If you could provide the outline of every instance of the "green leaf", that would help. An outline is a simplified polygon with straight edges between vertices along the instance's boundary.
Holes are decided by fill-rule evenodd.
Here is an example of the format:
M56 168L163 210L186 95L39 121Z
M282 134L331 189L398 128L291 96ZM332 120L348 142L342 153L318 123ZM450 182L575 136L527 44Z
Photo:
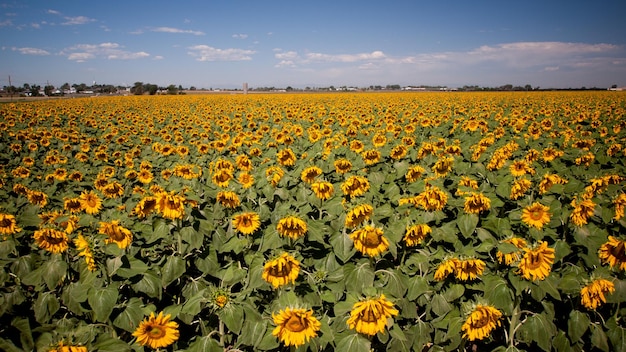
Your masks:
M557 288L558 284L558 280L555 275L550 275L541 281L537 281L536 284L543 290L557 300L561 300L561 297L559 292Z
M192 352L223 352L224 348L219 345L218 341L214 339L210 336L204 336L197 339L189 345L187 351Z
M22 352L25 350L15 346L11 341L0 337L0 350L7 352Z
M187 226L181 229L180 232L181 239L185 242L189 244L189 249L197 249L201 248L204 240L204 235L196 230L192 227Z
M591 342L593 346L603 351L607 352L610 350L606 333L602 329L602 325L592 324L591 327Z
M116 288L112 287L105 288L95 289L89 292L88 298L88 302L92 309L94 314L93 319L100 322L106 322L109 318L117 301L118 296L118 292Z
M407 286L406 282L407 280L406 276L397 270L391 269L387 269L382 272L382 276L386 278L386 282L384 286L384 290L394 297L403 297L407 291Z
M353 242L348 235L338 231L336 231L331 235L330 242L334 253L336 257L344 263L347 263L354 254L355 254L356 250L354 247Z
M47 261L42 265L41 270L41 274L49 290L53 290L61 283L67 272L68 266L67 262L63 260L60 255L54 255Z
M222 280L224 284L228 285L232 285L241 282L245 278L247 274L246 270L240 267L235 264L232 264L226 269L223 275Z
M33 335L28 318L15 317L11 322L12 326L19 330L20 334L20 340L23 350L33 350L35 344L33 339Z
M441 294L437 294L435 295L434 295L431 302L431 306L434 313L439 316L443 316L444 315L453 309L452 305L449 304L445 297Z
M227 305L218 312L218 316L230 331L236 334L240 334L244 320L244 310L240 305L234 304Z
M568 333L569 337L572 342L577 342L585 333L589 329L590 320L587 314L581 312L574 309L569 315L568 324Z
M118 337L114 336L110 334L100 334L97 341L93 344L92 349L101 352L128 352L132 351L131 345Z
M170 229L168 223L163 219L158 218L154 220L152 232L147 234L146 243L151 244L162 238L169 238Z
M36 321L43 324L48 322L55 313L59 310L60 306L59 300L53 292L44 292L39 295L33 306Z
M149 271L144 273L140 281L132 285L132 288L136 291L142 292L153 298L161 298L162 291L161 286L161 280L153 271Z
M375 274L370 265L369 261L364 260L359 262L355 265L351 263L344 265L344 273L346 289L350 292L358 294L362 293L363 289L368 288L373 286Z
M371 342L360 334L350 334L340 339L337 343L335 350L338 351L363 352L369 352L371 348Z
M429 285L428 280L424 277L419 276L415 276L408 279L408 288L406 298L411 301L416 299L423 294L429 291Z
M465 287L463 285L457 284L452 284L443 294L443 295L448 302L452 302L458 298L462 297L465 291Z
M497 308L502 310L505 312L510 314L513 310L514 294L510 288L507 281L501 277L493 275L484 275L483 280L485 285L484 292L485 299Z
M617 322L615 317L610 317L612 318L608 319L606 324L607 330L607 335L611 342L612 347L616 351L622 352L626 352L626 328L624 328Z
M144 316L142 308L143 304L139 298L133 297L126 303L124 308L115 319L113 322L113 325L129 332L133 332L137 327L142 320Z
M519 333L523 336L523 340L528 342L535 341L539 347L545 351L551 351L551 340L556 332L556 326L542 314L536 314L527 318L526 322L519 328Z
M476 214L463 214L458 217L456 222L457 226L464 237L469 238L474 232L478 223L479 219Z
M163 288L167 287L169 284L178 279L185 273L186 267L186 262L182 258L175 256L170 256L166 261L162 268L161 275L161 284Z
M260 344L264 337L268 325L267 321L259 319L250 319L247 316L243 325L242 332L239 336L240 338L239 340L242 344L256 347Z

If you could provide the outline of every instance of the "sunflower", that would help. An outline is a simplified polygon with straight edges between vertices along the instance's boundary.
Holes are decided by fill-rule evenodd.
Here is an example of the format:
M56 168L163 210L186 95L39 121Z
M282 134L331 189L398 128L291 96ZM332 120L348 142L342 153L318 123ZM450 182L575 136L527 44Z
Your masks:
M176 322L170 321L171 315L169 314L165 316L161 311L155 318L154 312L150 314L149 318L142 321L132 335L136 337L139 344L143 346L148 346L153 349L156 349L166 347L178 340L179 336L178 324Z
M156 195L156 210L164 217L170 219L178 219L182 218L185 214L185 210L184 206L185 198L182 196L178 195L173 192L169 193L165 192L161 192Z
M393 303L387 300L384 294L381 294L379 298L368 299L360 301L354 304L350 313L350 317L347 321L349 328L355 330L359 333L365 334L371 336L375 335L380 332L384 333L387 324L387 320L392 317L397 315L399 311L395 309Z
M509 169L511 173L514 177L518 177L526 175L526 174L533 175L535 174L535 170L529 165L527 161L523 160L516 160L518 161L514 161L510 166Z
M113 220L110 222L100 222L99 234L103 234L109 236L105 241L106 244L114 243L118 245L118 247L123 249L129 246L132 241L133 236L131 231L119 225L119 220Z
M91 250L89 241L81 234L79 234L76 239L73 240L73 242L79 252L79 256L83 256L87 265L88 271L95 271L97 268L94 258L92 250Z
M536 202L531 205L526 207L522 210L522 214L521 219L526 225L540 229L546 224L550 222L551 215L549 212L549 207L543 205L537 202Z
M17 222L15 216L10 214L0 213L0 235L5 239L10 235L14 234L22 230L17 226Z
M508 243L512 244L520 250L504 254L500 251L496 252L496 256L500 264L510 265L511 264L518 261L520 258L522 253L522 249L526 248L527 244L526 240L522 238L515 237L501 241L501 243Z
M362 176L354 175L356 176L351 176L342 183L340 187L343 193L351 197L355 197L360 196L364 194L369 190L370 186L368 179Z
M344 174L350 171L352 167L352 163L349 160L345 159L339 159L334 162L334 164L336 173L340 174Z
M407 182L412 183L416 181L422 176L425 171L426 170L422 167L418 165L417 165L408 169L405 175L405 178Z
M334 193L334 188L332 183L325 181L316 181L311 184L311 187L314 193L317 197L318 198L322 200L328 200Z
M190 164L186 164L182 165L177 165L174 167L173 174L177 176L187 180L191 180L200 177L202 174L202 170L198 165Z
M245 155L238 155L235 161L238 169L242 171L248 171L252 170L253 166L251 160Z
M30 175L31 171L27 168L22 166L19 166L13 170L12 171L12 175L17 178L28 178Z
M47 350L47 352L88 352L88 350L86 346L75 345L71 344L67 344L63 341L59 341L57 345Z
M284 175L284 170L277 166L271 166L265 172L267 180L272 184L272 186L276 187Z
M447 194L435 186L431 186L418 195L416 197L416 205L422 206L425 210L430 211L437 211L442 210L445 206L447 202Z
M456 263L454 273L456 278L463 281L474 280L484 273L485 266L485 262L479 259L466 259L462 260L458 260Z
M83 210L88 214L92 215L97 214L101 210L102 206L102 202L98 195L91 191L89 192L83 191L78 198L80 203L82 211Z
M452 169L452 165L454 161L454 157L440 157L437 161L433 166L432 169L436 176L439 177L445 177Z
M50 228L41 228L43 229L36 230L33 235L33 238L40 248L44 249L52 253L61 253L66 251L68 247L68 242L69 240L65 232Z
M367 225L351 233L350 237L354 242L354 246L358 251L371 257L377 256L388 249L389 245L389 241L384 235L383 229Z
M238 196L235 192L229 191L220 191L219 193L218 191L216 198L219 203L224 207L229 208L234 208L240 205L240 200Z
M136 215L140 218L144 218L156 211L157 207L157 198L153 196L146 196L140 200L133 209L132 213Z
M407 246L411 247L422 243L426 236L432 232L431 227L426 224L417 224L406 229L404 240Z
M280 310L278 314L272 314L273 321L276 326L272 333L273 336L277 336L285 345L297 347L307 342L312 338L317 336L317 331L320 331L321 323L313 315L313 311L300 308L291 308L289 307L283 310Z
M300 265L299 261L287 253L283 253L277 258L269 261L265 263L262 278L269 283L275 288L295 282L300 270Z
M473 192L469 196L465 197L464 211L469 214L478 214L482 212L486 211L490 209L491 203L490 199L481 193L477 193Z
M407 154L408 150L406 146L401 144L396 146L391 150L390 155L392 159L398 160L404 158Z
M550 274L552 265L555 257L555 251L553 248L549 248L547 242L543 241L533 249L529 248L523 248L524 254L518 266L520 272L525 279L530 280L543 280Z
M566 184L568 181L555 174L546 174L543 178L539 185L539 193L542 194L549 192L553 185L558 184Z
M322 174L322 169L316 166L310 166L312 167L308 167L301 172L301 180L304 182L308 183L312 183L315 181L316 177Z
M154 178L152 173L150 169L147 169L143 168L141 169L140 169L137 175L137 179L143 184L149 184L153 179Z
M238 231L246 235L254 233L260 226L260 218L258 214L254 212L245 212L234 215L232 222L236 229Z
M501 324L500 321L502 314L498 309L488 305L477 305L470 314L462 326L463 336L471 341L477 340L481 340L489 336L493 330Z
M234 178L231 170L226 168L218 168L215 172L212 177L212 182L219 187L224 187L222 188L228 187L229 181Z
M520 198L530 189L532 185L531 181L525 178L521 178L514 181L511 187L510 195L509 198L513 200L516 200Z
M77 198L68 198L64 199L64 209L67 211L71 213L75 213L79 212L83 210L82 204L79 197L75 197Z
M455 272L459 261L457 258L450 258L440 263L436 270L434 275L434 279L437 281L442 281L449 275Z
M101 191L106 198L116 198L121 197L124 193L124 189L121 183L115 181L109 183L102 188Z
M577 199L572 199L571 204L574 208L569 217L572 222L577 226L582 226L588 223L588 219L594 214L594 210L597 205L590 199L585 199L579 202Z
M624 241L612 236L608 236L608 241L601 245L598 254L600 259L603 264L607 264L612 267L617 267L621 270L626 270L626 241Z
M615 206L615 215L613 218L614 220L618 220L622 218L624 216L626 207L626 193L622 193L616 197L613 201L613 205Z
M240 173L237 180L241 184L244 189L247 189L251 187L254 183L254 177L250 174L246 172L241 172L243 173Z
M366 165L372 165L380 161L381 155L379 151L374 149L370 149L372 150L367 150L362 152L362 156L364 161Z
M351 209L347 214L345 220L345 227L354 228L358 226L370 218L373 213L373 207L368 204L360 204Z
M605 279L596 279L586 286L582 288L580 292L581 298L581 304L585 306L586 308L594 310L599 306L604 303L606 303L606 299L605 294L609 293L613 293L615 290L614 284L612 282Z
M48 195L43 192L32 190L28 190L27 193L27 197L30 203L35 205L39 205L40 207L44 207L48 202Z
M297 217L293 216L287 216L287 217L280 219L277 225L277 230L280 235L291 238L295 240L305 235L308 229L305 221Z
M293 151L289 148L287 148L280 150L277 154L277 159L278 163L284 166L291 166L295 165L297 158Z

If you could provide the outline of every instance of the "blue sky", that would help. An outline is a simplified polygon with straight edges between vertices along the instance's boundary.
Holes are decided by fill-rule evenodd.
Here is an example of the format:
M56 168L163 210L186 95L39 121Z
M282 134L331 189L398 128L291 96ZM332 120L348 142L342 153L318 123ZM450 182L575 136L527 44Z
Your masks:
M626 0L574 1L468 1L370 0L262 1L219 0L191 1L28 1L0 0L0 86L8 85L9 75L14 85L49 83L53 85L91 83L130 85L137 81L165 86L171 84L204 88L240 88L245 81L252 87L305 87L389 85L499 86L506 84L561 88L626 86Z

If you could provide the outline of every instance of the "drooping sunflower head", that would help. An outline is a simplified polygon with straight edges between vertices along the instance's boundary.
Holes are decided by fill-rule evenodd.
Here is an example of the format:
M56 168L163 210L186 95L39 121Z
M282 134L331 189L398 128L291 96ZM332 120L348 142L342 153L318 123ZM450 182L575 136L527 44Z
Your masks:
M519 271L524 278L528 280L544 280L550 274L555 256L555 249L548 247L547 242L543 241L534 248L523 248L524 254L518 266Z
M405 243L408 247L412 247L422 243L426 236L432 232L431 227L426 224L418 224L410 227L406 230L404 238Z
M0 213L0 234L5 240L7 236L17 233L22 230L17 226L17 222L15 216L11 214Z
M132 213L136 215L140 218L144 218L156 211L157 207L157 198L153 196L145 196L140 200L134 208Z
M369 204L360 204L351 209L347 214L345 220L345 226L349 228L354 228L360 225L365 221L369 219L373 213L373 207Z
M285 237L289 237L293 239L297 239L305 235L308 230L307 223L303 220L295 216L287 216L287 217L280 219L277 225L277 230L279 234Z
M110 222L100 222L99 234L103 234L108 236L108 238L104 240L107 244L111 243L115 243L119 248L125 248L129 246L132 241L133 237L131 231L125 228L119 224L119 220L113 220Z
M437 162L436 162L432 168L433 171L437 177L444 177L452 170L452 166L455 158L446 156L444 157L440 157Z
M416 196L417 204L423 208L428 211L438 211L443 209L447 203L447 194L436 186L432 186Z
M280 150L277 154L277 159L278 163L284 166L293 166L297 160L297 158L293 151L289 148L287 148Z
M79 197L75 198L68 198L64 199L64 209L69 212L71 213L75 213L79 212L83 210L82 204Z
M267 261L264 266L262 276L265 281L269 283L275 288L281 287L290 283L294 283L300 271L300 262L294 257L287 253L282 253L280 256L272 260Z
M138 343L143 346L147 346L153 349L163 348L171 345L179 339L179 334L178 325L175 321L170 321L171 315L163 315L163 311L156 316L152 312L149 317L140 322L137 328L132 335L136 337Z
M331 198L334 193L334 187L332 183L325 181L316 181L311 184L311 188L316 196L318 198L322 200L327 200Z
M608 264L611 268L616 267L620 270L626 270L626 241L625 241L613 236L608 236L608 241L601 245L599 250L598 255L600 259L603 264Z
M260 219L259 215L255 212L243 212L233 216L232 223L236 230L246 235L254 233L260 226Z
M490 209L491 205L491 200L487 197L480 193L472 192L469 196L465 197L464 210L467 214L478 214L486 211Z
M442 281L446 279L449 275L455 272L459 261L457 258L449 258L440 263L437 268L434 274L434 279L437 281Z
M485 267L485 262L479 259L464 259L458 261L455 266L455 270L454 273L456 278L463 281L467 281L474 280L483 274Z
M614 293L615 289L614 283L605 279L596 279L581 289L580 293L581 297L581 304L589 309L595 310L599 306L604 303L606 303L606 294Z
M301 180L304 182L309 183L313 183L318 176L322 174L322 169L316 166L310 166L312 167L308 167L301 172Z
M334 162L334 164L336 173L340 174L344 174L350 171L352 167L352 163L349 160L345 159L339 159Z
M35 241L39 247L48 251L56 254L65 252L68 248L69 239L66 232L50 228L42 228L34 232L33 237Z
M511 264L520 260L523 248L526 248L527 244L526 240L522 238L516 237L504 240L500 243L508 243L514 245L519 250L506 253L499 251L495 254L500 264L511 265Z
M487 305L476 305L476 306L467 318L462 326L463 338L466 338L471 341L481 340L489 336L493 330L501 324L500 321L502 314L499 310L494 307Z
M571 203L574 208L570 215L570 219L574 225L579 226L579 227L587 224L590 217L593 216L596 205L591 199L584 199L580 201L574 198Z
M216 198L219 203L223 206L227 208L235 208L239 206L240 204L240 200L238 196L235 192L229 191L220 191L219 193L218 191Z
M48 349L47 352L88 352L88 350L86 346L71 344L73 343L67 343L64 341L59 341L58 344Z
M380 297L360 301L354 304L350 313L350 317L347 321L349 328L355 330L359 333L371 336L375 335L380 332L383 334L387 325L387 320L392 317L397 315L399 311L395 309L393 303L386 299L385 295L381 293Z
M321 323L313 315L313 311L300 308L294 308L288 307L283 310L282 309L276 314L272 314L273 321L276 326L272 333L275 336L286 345L297 347L304 344L316 336L321 327Z
M106 185L102 187L101 191L105 197L110 198L116 198L121 197L124 193L124 189L122 184L116 181L108 183Z
M550 218L549 207L543 205L537 202L536 202L531 205L526 207L522 210L522 214L521 219L526 225L540 229L545 225L550 222Z
M341 185L342 192L346 195L351 197L355 197L360 196L364 194L369 190L370 184L367 178L358 175L354 175L346 179Z
M170 219L176 219L183 218L185 211L185 207L184 205L185 201L184 197L173 192L169 193L165 192L161 192L156 195L156 208L159 213L164 217Z
M351 233L349 237L353 240L355 248L360 252L371 257L378 256L389 248L389 241L384 235L383 230L373 226L367 225Z
M408 169L405 175L405 180L406 178L407 182L412 183L416 181L424 174L425 170L422 166L417 165Z

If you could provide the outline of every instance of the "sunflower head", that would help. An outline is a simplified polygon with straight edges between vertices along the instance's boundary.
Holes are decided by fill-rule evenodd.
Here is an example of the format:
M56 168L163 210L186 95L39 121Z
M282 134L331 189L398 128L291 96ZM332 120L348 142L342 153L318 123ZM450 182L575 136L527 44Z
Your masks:
M501 324L500 321L502 314L499 310L494 307L487 305L481 305L479 304L471 311L461 328L463 332L463 338L466 338L471 341L477 340L481 340L489 336L493 330Z
M616 267L620 270L626 270L626 241L625 241L613 236L608 236L608 241L601 245L599 250L598 255L600 259L603 264L608 264L611 268Z
M316 197L322 200L327 200L331 198L331 197L334 193L334 188L332 183L325 181L316 181L311 184L311 187Z
M286 345L297 347L304 344L316 336L321 327L321 323L313 315L313 311L301 308L294 308L289 307L280 310L277 314L272 314L272 318L276 327L271 333Z
M143 320L139 325L132 335L136 337L139 344L143 346L147 346L153 349L163 348L169 346L178 340L179 336L178 324L174 321L170 321L171 315L164 315L161 311L156 317L154 313L150 314L149 318Z
M521 219L526 225L540 229L545 225L550 222L550 218L549 207L543 205L537 202L536 202L531 205L526 207L522 210L522 214Z
M519 271L524 278L528 280L543 280L550 274L552 265L555 257L555 249L548 247L547 242L543 241L534 248L523 248L524 254L518 266Z
M385 295L383 293L377 298L362 300L354 304L350 313L350 317L347 321L349 328L366 335L372 336L380 332L383 334L387 325L387 320L392 317L397 315L399 311L395 309L393 303L386 299Z
M269 283L275 288L283 286L290 283L294 283L300 271L300 262L294 257L287 253L282 253L280 256L265 263L262 275L263 279Z
M389 240L385 237L382 229L368 225L367 225L351 233L350 237L354 242L354 246L358 251L371 257L374 257L379 255L388 249L389 245Z
M289 237L293 239L297 239L305 235L308 230L307 223L299 217L293 216L287 216L287 217L280 219L277 225L277 230L279 234L285 237Z
M246 235L254 233L260 226L260 218L258 214L254 212L244 212L234 215L232 221L233 225L236 229L238 231Z
M404 240L408 247L412 247L417 245L421 243L425 239L427 235L431 233L432 231L431 227L426 224L419 224L408 227L405 233Z

